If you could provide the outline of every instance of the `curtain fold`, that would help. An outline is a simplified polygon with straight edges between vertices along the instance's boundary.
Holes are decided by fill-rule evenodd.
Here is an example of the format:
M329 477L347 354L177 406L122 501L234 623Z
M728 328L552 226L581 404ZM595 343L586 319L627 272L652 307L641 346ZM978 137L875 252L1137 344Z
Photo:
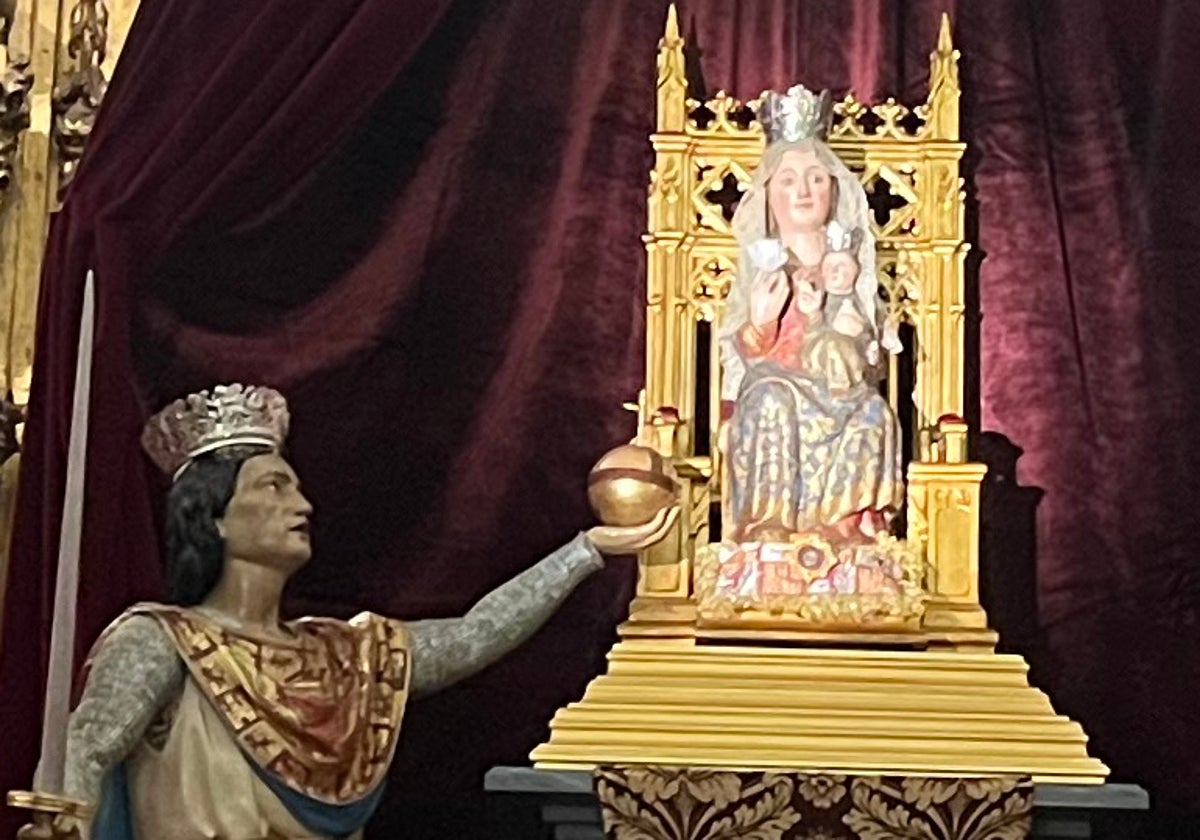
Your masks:
M130 601L161 595L156 516L164 488L136 447L143 416L169 399L217 380L258 380L285 390L295 410L292 456L316 505L315 559L289 590L289 611L347 615L365 608L408 619L453 615L588 523L583 477L596 456L633 432L621 402L634 396L642 378L645 194L654 112L654 57L667 2L639 0L330 0L298 13L295 3L163 2L140 10L65 210L54 220L40 302L35 376L0 663L0 786L28 785L36 746L80 301L85 270L97 270L97 338L79 622L82 648ZM796 82L869 96L923 97L941 12L951 13L962 64L979 364L972 374L981 426L1023 451L1015 480L1042 491L1034 523L989 519L991 529L1035 529L1037 599L995 610L997 616L1037 615L1037 633L1018 636L1058 708L1081 721L1117 775L1146 782L1162 803L1200 796L1199 723L1190 702L1200 688L1200 544L1195 489L1200 457L1189 435L1200 419L1200 361L1192 335L1200 310L1193 244L1200 216L1184 177L1200 152L1195 130L1198 14L1186 1L1053 0L1046 2L687 0L681 12L708 86L746 98ZM631 594L633 568L615 561L525 648L466 684L413 707L392 789L376 820L379 835L446 836L420 822L423 810L474 810L486 766L522 762L552 714L597 672ZM989 551L990 598L1015 599L1019 558Z

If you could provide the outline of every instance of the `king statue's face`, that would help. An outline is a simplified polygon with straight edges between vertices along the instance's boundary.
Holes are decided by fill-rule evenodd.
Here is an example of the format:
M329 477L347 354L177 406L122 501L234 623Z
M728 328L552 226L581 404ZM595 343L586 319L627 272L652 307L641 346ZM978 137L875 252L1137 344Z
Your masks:
M311 556L309 525L312 507L301 491L298 477L290 465L278 454L264 454L247 459L239 470L234 493L218 526L225 543L226 556L290 571L301 567Z
M770 211L781 235L786 239L790 234L816 232L829 220L833 193L833 178L812 150L792 149L783 154L776 170L769 180L768 199Z

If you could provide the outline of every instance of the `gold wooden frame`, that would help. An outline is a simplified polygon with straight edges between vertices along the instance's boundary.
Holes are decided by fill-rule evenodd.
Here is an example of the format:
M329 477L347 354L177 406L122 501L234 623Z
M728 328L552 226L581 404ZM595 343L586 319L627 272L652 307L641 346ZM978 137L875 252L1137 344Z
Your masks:
M967 462L964 415L965 283L964 192L958 166L965 148L959 137L958 51L953 48L948 17L944 17L932 60L928 100L910 109L892 99L870 107L849 96L836 104L829 144L869 188L883 183L899 204L876 229L880 278L890 307L915 333L912 460L908 472L908 533L914 548L927 562L930 600L920 631L886 634L897 643L990 647L996 643L978 599L979 486L986 468ZM701 325L717 322L735 272L738 252L725 207L711 196L733 181L745 186L763 151L764 137L750 107L722 92L703 103L689 99L682 38L673 8L658 52L657 127L651 139L656 155L648 199L645 406L675 408L679 420L667 423L650 411L653 438L663 455L674 460L684 481L681 526L677 537L643 555L639 567L638 596L622 635L733 637L741 636L840 641L882 640L879 633L851 635L789 629L787 619L748 613L726 623L698 620L692 597L692 559L708 540L710 509L720 496L721 463L714 442L697 440L706 431L698 427L698 344ZM707 417L718 417L720 367L715 340L710 342ZM901 410L898 362L893 358L888 387L891 404Z
M27 100L19 144L0 124L0 170L10 174L13 187L0 195L0 332L0 396L23 408L28 403L32 374L37 302L49 223L80 160L102 99L138 7L139 0L16 0L0 69L6 93L23 84Z

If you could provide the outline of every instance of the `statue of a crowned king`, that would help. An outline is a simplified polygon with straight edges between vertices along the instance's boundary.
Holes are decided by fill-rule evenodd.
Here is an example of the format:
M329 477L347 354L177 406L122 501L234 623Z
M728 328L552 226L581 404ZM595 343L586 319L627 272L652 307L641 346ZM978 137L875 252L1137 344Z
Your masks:
M96 642L68 734L64 797L97 808L89 825L59 817L50 836L90 836L96 840L271 840L356 837L377 804L396 746L407 699L446 687L497 660L533 634L578 583L602 566L601 554L629 554L660 540L672 526L676 510L664 509L643 526L592 528L484 598L462 618L406 623L366 612L349 621L313 618L282 622L279 615L282 586L310 557L309 519L312 511L295 472L281 454L290 419L284 397L269 388L228 385L181 399L151 419L142 438L147 452L174 480L167 499L166 546L170 595L168 603L139 604L123 613ZM32 826L22 836L40 836Z

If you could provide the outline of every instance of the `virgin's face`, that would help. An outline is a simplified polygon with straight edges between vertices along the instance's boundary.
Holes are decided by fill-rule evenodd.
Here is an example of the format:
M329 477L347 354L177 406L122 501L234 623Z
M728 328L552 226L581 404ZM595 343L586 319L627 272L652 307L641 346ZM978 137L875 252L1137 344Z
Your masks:
M301 492L297 474L281 456L266 454L247 459L239 471L234 493L218 526L225 543L226 556L290 571L303 565L310 557L309 519L312 512L311 505Z
M829 219L833 192L833 178L812 150L789 150L783 154L777 169L770 179L768 187L768 201L771 213L779 229L780 234L786 238L790 233L802 233L817 231Z

